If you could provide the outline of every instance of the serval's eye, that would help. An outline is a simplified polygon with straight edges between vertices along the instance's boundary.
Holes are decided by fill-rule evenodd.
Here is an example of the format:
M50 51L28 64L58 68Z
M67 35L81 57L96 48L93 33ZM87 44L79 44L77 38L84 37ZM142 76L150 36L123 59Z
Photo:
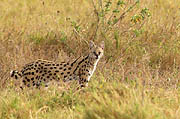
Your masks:
M97 57L98 57L98 54L95 52L92 53Z
M102 52L98 52L99 56L101 53Z
M96 55L98 54L94 51L93 53Z

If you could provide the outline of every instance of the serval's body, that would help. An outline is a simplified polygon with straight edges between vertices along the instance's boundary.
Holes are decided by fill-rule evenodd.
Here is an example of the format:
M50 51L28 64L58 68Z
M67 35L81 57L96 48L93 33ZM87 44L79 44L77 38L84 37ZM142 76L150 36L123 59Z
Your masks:
M74 80L78 80L79 83L81 87L83 87L87 85L96 68L98 62L103 55L104 47L104 42L103 42L98 46L96 46L92 41L90 44L90 50L88 54L89 55L81 56L75 60L67 62L55 63L50 61L42 60L37 60L24 66L22 70L19 72L15 70L11 71L11 77L13 77L21 81L21 87L27 86L28 87L38 87L43 84L46 86L48 86L49 82L55 80L55 81L59 81L61 79L66 82L67 81Z

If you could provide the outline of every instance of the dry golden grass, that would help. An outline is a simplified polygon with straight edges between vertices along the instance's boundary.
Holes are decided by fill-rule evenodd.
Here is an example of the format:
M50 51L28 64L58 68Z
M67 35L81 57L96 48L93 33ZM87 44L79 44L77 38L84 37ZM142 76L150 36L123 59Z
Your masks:
M93 6L93 0L86 1L78 0L19 0L1 0L0 3L0 88L0 119L58 119L62 118L73 119L99 119L103 118L110 119L176 119L180 118L180 74L179 70L180 62L180 0L143 0L136 4L136 0L128 0L118 8L120 12L111 12L116 9L116 4L119 0L114 0L109 4L104 0L100 5L101 0L95 1ZM58 62L75 58L80 55L85 54L88 49L88 44L89 40L93 40L97 43L103 40L105 41L105 54L99 63L97 69L90 82L88 87L80 91L76 91L72 89L66 89L65 85L60 88L53 86L46 90L34 90L16 91L14 84L14 80L9 77L10 70L15 69L20 70L25 64L40 58ZM148 16L148 13L144 14L144 19L139 16L143 8L148 8L151 16ZM117 22L118 18L122 16L125 12L125 16ZM126 10L133 6L129 11ZM100 15L97 17L97 11Z

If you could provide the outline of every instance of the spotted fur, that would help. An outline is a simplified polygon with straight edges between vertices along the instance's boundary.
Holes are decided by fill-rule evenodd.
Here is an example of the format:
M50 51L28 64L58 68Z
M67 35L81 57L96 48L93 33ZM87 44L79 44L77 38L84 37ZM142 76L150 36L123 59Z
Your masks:
M19 72L15 70L11 71L10 76L16 79L21 81L22 86L21 87L25 86L30 87L38 87L42 85L43 84L46 86L48 86L49 82L54 81L58 81L61 79L65 82L73 80L78 80L79 83L81 87L85 87L88 83L96 68L96 66L98 62L103 55L104 47L104 42L103 42L98 46L96 46L91 40L90 45L90 49L88 55L78 57L77 59L73 61L57 63L45 60L42 60L40 59L25 65L20 72Z

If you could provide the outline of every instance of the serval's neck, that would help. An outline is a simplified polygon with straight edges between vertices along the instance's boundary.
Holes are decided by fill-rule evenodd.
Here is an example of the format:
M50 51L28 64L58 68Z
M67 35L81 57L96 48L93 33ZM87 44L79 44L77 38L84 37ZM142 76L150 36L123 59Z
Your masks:
M84 67L85 66L93 69L93 66L94 68L97 64L100 58L96 59L91 58L89 55L84 55L86 56L81 56L79 57L71 63L71 65L73 68L71 69L74 69L73 73L78 74L79 68Z

